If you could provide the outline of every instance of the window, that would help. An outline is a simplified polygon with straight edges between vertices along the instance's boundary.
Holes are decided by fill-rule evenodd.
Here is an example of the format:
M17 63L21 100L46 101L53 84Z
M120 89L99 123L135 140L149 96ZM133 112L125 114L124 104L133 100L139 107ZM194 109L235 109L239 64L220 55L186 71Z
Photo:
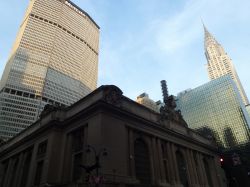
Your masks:
M74 181L78 181L81 177L82 173L82 169L79 166L83 164L82 162L83 158L84 144L84 128L82 127L75 130L70 134L72 139L72 157L73 161L72 174L72 180Z
M78 129L72 132L72 147L74 152L77 152L82 150L83 149L84 141L84 130L85 129L81 128L79 129Z
M184 187L188 187L187 171L187 169L185 159L180 151L176 151L176 157L178 169L179 176L182 184L183 184Z
M37 154L38 156L43 155L46 153L47 147L47 140L39 144Z
M134 153L135 163L136 177L140 182L142 185L146 185L150 186L151 182L151 177L150 160L148 148L146 144L143 140L139 139L137 139L134 144Z
M73 160L74 158L73 165L73 181L76 181L80 179L82 170L79 166L82 164L82 153L77 153L79 154L75 154Z

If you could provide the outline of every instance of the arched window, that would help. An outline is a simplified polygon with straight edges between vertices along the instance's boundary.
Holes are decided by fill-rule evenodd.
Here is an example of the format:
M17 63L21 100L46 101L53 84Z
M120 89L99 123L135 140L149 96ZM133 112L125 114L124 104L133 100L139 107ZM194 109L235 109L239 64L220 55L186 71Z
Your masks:
M209 167L209 165L206 159L204 157L203 160L204 165L207 178L209 186L212 187L213 186L212 179Z
M184 158L181 152L180 151L176 151L176 158L177 162L178 170L179 175L181 184L183 184L184 187L188 187L187 171L186 163Z
M136 177L140 182L143 186L150 186L151 182L151 174L150 161L148 148L145 142L141 139L137 139L134 144L134 155L135 163Z

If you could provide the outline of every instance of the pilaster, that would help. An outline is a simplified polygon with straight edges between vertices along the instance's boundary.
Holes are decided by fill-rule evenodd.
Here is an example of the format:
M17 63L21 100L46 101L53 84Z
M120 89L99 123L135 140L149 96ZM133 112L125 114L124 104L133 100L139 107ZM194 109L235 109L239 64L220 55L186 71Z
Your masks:
M199 180L197 171L197 167L195 163L194 158L193 152L191 149L189 152L191 164L192 164L193 171L194 183L195 186L199 186Z
M33 180L35 176L36 166L36 160L37 154L38 144L36 144L38 143L34 144L34 147L32 153L30 166L29 171L28 179L27 183L27 187L29 187L33 186L33 182L34 182Z
M185 151L186 164L187 168L187 173L189 184L190 186L194 186L195 182L194 176L194 172L190 158L189 150L187 148Z
M201 154L199 153L197 154L198 160L198 161L200 169L200 174L202 179L202 183L204 186L208 186L207 178L203 162L202 158L203 159Z
M176 156L176 149L174 144L172 143L171 142L170 147L173 160L173 170L175 177L175 183L177 186L181 184L179 174L177 163Z
M17 175L16 177L14 186L19 186L20 184L23 171L22 172L23 168L26 154L25 153L21 153L19 157L19 163L17 169Z
M128 134L129 138L129 158L130 170L130 174L132 178L136 178L135 167L134 152L134 135L132 130L130 129L128 130L129 136Z
M6 173L5 180L3 183L3 187L8 186L9 186L9 183L11 179L12 171L13 166L14 162L13 158L10 158L7 171Z
M166 143L167 151L167 156L169 167L168 167L170 172L168 172L169 174L169 179L171 184L175 184L177 180L176 179L174 168L174 163L171 149L170 142L168 142Z
M163 157L163 152L161 144L161 140L158 139L157 141L158 149L159 163L160 171L161 181L159 182L163 183L166 183L166 173L164 168Z

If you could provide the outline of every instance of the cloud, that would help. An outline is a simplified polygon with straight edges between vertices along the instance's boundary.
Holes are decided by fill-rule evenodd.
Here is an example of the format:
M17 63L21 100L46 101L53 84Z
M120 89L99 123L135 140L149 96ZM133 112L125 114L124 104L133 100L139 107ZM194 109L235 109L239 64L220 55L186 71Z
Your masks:
M250 59L248 54L249 44L249 23L250 13L249 8L250 1L244 0L240 2L233 0L184 0L180 1L166 0L149 0L146 2L143 0L124 0L120 1L112 0L100 0L96 1L88 0L74 0L74 2L85 10L97 23L101 28L100 32L99 73L98 84L115 84L121 88L127 96L134 98L142 92L145 91L156 100L161 98L161 94L159 81L163 79L167 80L169 84L169 89L171 93L177 93L187 88L194 88L208 81L207 73L204 65L206 61L204 54L203 43L203 30L200 18L201 16L209 30L223 46L233 60L242 81L247 87L248 73L247 63ZM2 28L8 28L9 19ZM243 61L246 63L242 66ZM3 36L8 32L4 32Z
M198 38L200 34L198 33L202 30L200 28L202 27L199 12L202 6L204 6L204 1L202 0L200 1L187 1L185 5L182 10L178 12L174 15L165 19L161 20L159 20L155 23L155 27L157 27L158 32L156 32L155 38L157 44L161 50L167 53L173 53L185 47L191 43Z
M160 49L165 52L171 54L189 45L200 37L202 33L201 32L202 26L201 22L201 18L203 18L205 23L209 24L208 29L213 28L214 33L216 29L224 31L223 27L227 24L237 23L237 22L246 20L250 15L248 10L249 6L249 2L245 1L240 3L235 1L230 0L226 2L221 0L188 0L181 10L170 16L165 18L164 17L158 20L153 23L153 27L157 27L156 37L155 35L156 42ZM233 25L230 26L233 27Z

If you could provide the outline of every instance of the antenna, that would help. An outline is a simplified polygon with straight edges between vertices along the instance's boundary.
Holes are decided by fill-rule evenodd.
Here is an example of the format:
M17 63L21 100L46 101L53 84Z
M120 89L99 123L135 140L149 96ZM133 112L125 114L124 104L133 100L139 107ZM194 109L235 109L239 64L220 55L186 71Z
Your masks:
M200 15L200 19L203 25L204 26L205 26L204 22L201 16Z

